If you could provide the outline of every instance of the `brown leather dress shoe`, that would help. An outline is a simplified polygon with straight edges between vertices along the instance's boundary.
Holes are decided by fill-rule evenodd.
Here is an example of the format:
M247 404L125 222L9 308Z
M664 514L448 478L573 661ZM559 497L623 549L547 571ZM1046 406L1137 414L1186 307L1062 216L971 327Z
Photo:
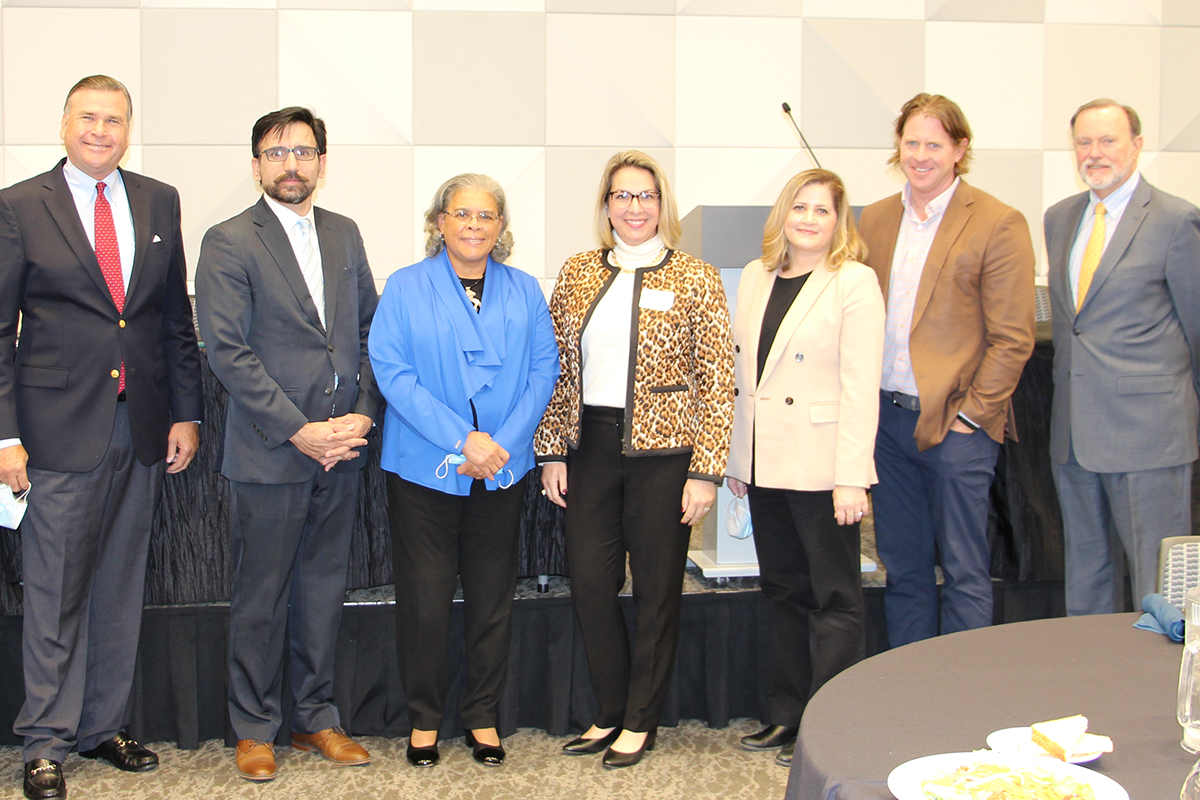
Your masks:
M362 747L353 741L341 727L332 727L313 734L292 733L292 744L294 749L309 752L317 752L326 759L340 766L364 765L371 760L370 754Z
M244 778L254 781L266 781L273 780L276 776L277 771L273 744L258 740L245 739L237 741L236 754L236 771Z

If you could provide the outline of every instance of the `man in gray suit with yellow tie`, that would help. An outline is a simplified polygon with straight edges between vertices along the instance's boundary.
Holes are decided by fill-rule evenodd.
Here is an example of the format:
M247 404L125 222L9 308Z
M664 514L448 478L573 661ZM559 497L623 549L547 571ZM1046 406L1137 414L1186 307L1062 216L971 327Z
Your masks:
M1070 121L1079 173L1091 190L1063 200L1045 212L1045 226L1055 353L1051 440L1052 467L1064 520L1067 613L1074 615L1118 612L1123 609L1123 564L1128 560L1135 604L1155 590L1158 544L1165 537L1191 534L1191 478L1197 454L1198 415L1197 368L1200 364L1200 208L1152 187L1135 168L1143 142L1137 112L1106 98L1083 104Z
M291 743L295 749L317 752L337 765L367 764L370 755L345 734L333 696L335 650L346 587L351 537L365 444L382 406L367 354L367 337L378 297L359 231L352 220L313 206L312 197L326 164L326 125L305 108L291 107L261 117L252 129L252 172L265 194L255 206L207 231L199 257L196 288L200 326L212 370L230 393L219 467L231 484L234 581L230 601L229 710L237 740L236 769L247 780L271 780L276 774L273 742L282 724L284 657L289 657L293 710Z

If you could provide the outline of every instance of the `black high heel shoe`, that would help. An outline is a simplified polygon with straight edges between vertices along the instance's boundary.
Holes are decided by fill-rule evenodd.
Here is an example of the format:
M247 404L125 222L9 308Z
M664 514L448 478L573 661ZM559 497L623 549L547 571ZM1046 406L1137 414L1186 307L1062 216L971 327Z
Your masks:
M632 753L625 753L613 750L611 746L607 749L603 758L603 767L610 769L622 768L635 765L640 761L645 753L654 749L656 739L657 727L649 731L641 747Z
M604 751L617 739L621 731L620 727L615 727L608 733L598 738L590 738L578 737L562 746L563 754L574 755L596 754Z
M436 741L433 745L421 747L413 746L410 739L406 752L406 758L414 767L425 768L433 767L439 762L440 755Z
M477 741L471 729L466 729L465 734L465 743L472 748L473 759L486 766L495 767L503 765L506 757L506 752L502 745L489 745Z

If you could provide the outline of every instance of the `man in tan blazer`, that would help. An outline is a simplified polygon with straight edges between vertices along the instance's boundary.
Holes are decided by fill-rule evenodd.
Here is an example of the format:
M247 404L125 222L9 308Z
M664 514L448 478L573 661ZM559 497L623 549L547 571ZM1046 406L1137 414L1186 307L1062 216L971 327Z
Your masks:
M905 104L895 124L897 150L890 159L908 178L904 191L864 208L860 229L869 249L867 263L877 271L887 306L880 425L875 448L879 482L873 495L878 552L887 570L885 603L891 647L945 633L990 625L993 614L987 527L990 485L1004 432L1014 436L1010 398L1034 345L1034 254L1026 222L1019 212L961 180L970 162L970 128L959 106L943 96L921 93ZM939 560L944 574L940 608L934 566Z

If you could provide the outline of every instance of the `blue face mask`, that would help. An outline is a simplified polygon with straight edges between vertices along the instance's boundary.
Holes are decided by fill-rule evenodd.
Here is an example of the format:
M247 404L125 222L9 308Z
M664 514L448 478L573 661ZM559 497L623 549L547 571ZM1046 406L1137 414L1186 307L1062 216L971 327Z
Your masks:
M27 500L29 493L29 488L19 495L14 496L12 489L6 484L0 483L0 527L15 529L20 525L27 508Z
M448 476L450 465L460 465L466 462L466 457L460 454L448 454L439 465L435 471L435 475L438 479L443 480ZM499 484L499 489L508 489L515 483L515 477L511 469L506 468L502 471L508 473L508 482Z

